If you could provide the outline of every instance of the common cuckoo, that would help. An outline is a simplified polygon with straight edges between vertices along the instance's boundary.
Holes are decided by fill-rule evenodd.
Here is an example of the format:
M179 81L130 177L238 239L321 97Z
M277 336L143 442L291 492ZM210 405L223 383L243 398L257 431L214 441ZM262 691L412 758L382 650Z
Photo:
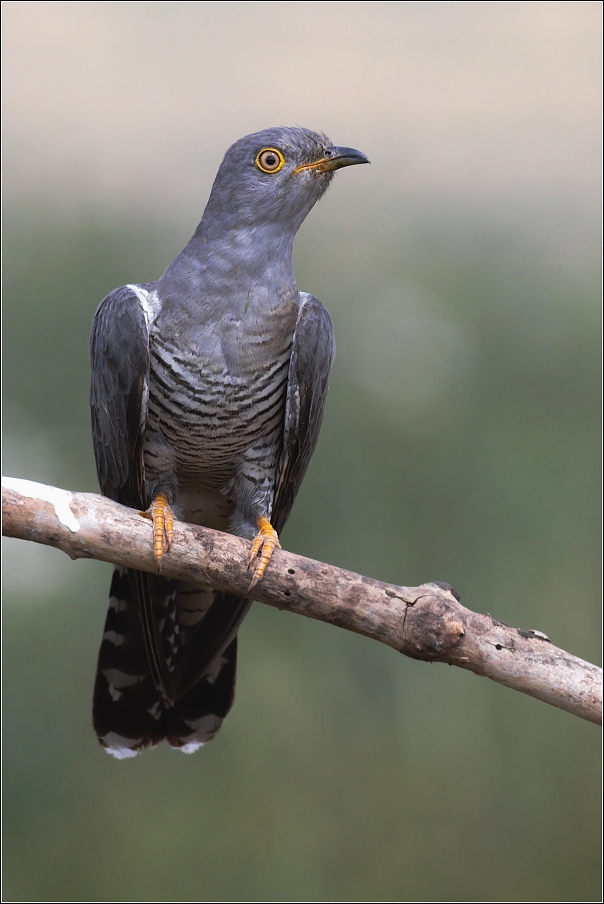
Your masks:
M214 737L231 706L234 693L238 629L252 601L160 575L162 557L171 545L175 518L221 530L252 540L249 594L263 576L315 448L324 411L331 364L335 350L330 316L319 300L297 288L292 262L292 244L300 225L341 167L369 162L366 156L354 149L334 146L324 135L300 128L274 128L241 138L227 152L216 176L203 217L191 240L156 282L120 287L103 299L94 317L90 342L92 435L99 482L103 495L147 513L152 523L157 575L115 567L94 690L93 721L100 743L117 758L129 757L163 740L189 754Z

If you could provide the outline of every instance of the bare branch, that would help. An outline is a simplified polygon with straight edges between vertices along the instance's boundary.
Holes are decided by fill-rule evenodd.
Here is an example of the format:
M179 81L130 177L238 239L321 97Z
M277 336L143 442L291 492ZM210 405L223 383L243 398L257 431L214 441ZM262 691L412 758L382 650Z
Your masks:
M601 669L558 649L541 632L520 630L462 607L449 585L429 583L416 587L398 587L277 549L262 581L254 590L254 598L266 604L317 619L378 640L412 658L460 666L598 724L602 724ZM92 558L150 572L156 571L152 548L150 522L136 512L99 495L70 492L27 481L3 478L3 531L5 535L51 545L76 558ZM245 596L251 578L246 566L250 543L228 534L177 521L173 546L162 562L162 573L169 577L209 582L219 589Z

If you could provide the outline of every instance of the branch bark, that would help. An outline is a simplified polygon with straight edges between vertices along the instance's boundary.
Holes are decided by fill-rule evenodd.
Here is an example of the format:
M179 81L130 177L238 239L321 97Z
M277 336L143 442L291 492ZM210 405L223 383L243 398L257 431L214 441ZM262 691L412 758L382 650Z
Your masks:
M602 724L601 670L554 646L542 632L520 630L463 607L448 584L427 583L417 587L398 587L281 550L276 550L264 578L254 590L254 599L275 607L324 621L380 641L415 659L458 666L534 697L597 724ZM75 493L23 480L2 478L3 531L5 535L53 546L75 558L92 558L153 573L156 569L152 548L150 522L134 511L97 494ZM202 580L222 589L245 597L251 576L246 567L249 541L187 523L176 522L173 546L162 562L162 575L191 581Z

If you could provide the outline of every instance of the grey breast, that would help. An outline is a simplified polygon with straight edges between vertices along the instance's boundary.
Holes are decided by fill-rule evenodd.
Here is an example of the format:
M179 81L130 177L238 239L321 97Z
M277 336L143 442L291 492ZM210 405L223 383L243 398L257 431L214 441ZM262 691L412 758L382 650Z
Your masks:
M224 529L234 507L229 496L229 484L242 465L251 487L273 485L281 441L290 353L298 306L294 303L273 305L269 315L250 304L246 312L222 301L222 323L213 323L206 331L196 323L187 336L187 317L178 318L176 328L167 328L161 317L150 331L150 365L145 459L150 478L164 471L171 471L176 477L177 504L188 520Z

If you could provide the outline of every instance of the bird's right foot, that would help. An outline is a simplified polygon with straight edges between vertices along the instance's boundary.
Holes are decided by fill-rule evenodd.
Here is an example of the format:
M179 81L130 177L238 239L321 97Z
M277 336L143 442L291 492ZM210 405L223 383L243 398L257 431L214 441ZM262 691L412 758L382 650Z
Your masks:
M152 521L153 525L153 550L159 573L163 555L168 552L172 544L174 535L173 526L175 518L165 493L159 493L155 498L146 512L139 512L142 516Z

